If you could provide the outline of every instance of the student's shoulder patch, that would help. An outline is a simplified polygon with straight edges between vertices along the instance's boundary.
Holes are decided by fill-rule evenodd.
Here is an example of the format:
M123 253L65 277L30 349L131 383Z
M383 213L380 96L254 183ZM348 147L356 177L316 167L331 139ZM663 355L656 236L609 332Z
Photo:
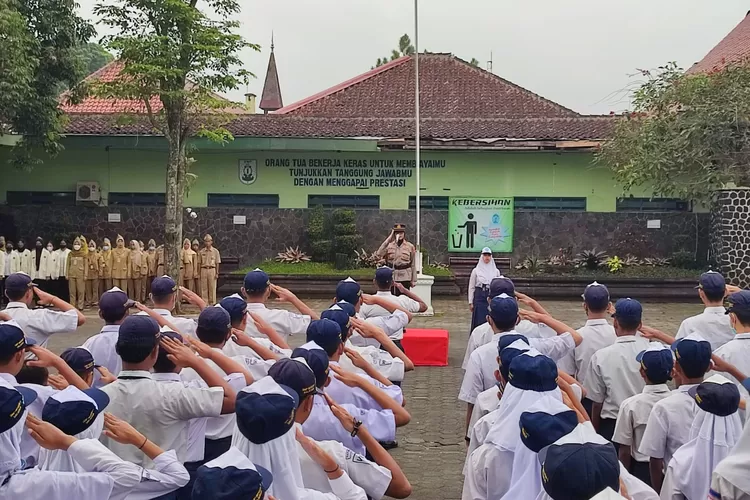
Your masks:
M365 457L357 453L356 453L349 449L346 449L346 460L356 464L363 464L369 462Z

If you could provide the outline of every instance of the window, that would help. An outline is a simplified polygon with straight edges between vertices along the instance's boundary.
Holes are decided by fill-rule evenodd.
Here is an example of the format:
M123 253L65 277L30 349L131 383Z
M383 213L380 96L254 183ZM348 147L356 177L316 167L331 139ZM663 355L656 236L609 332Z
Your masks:
M625 198L618 198L616 208L618 212L685 212L691 211L691 204L689 201L669 198L642 198L629 197Z
M379 196L373 195L355 196L357 195L308 195L308 207L314 207L319 205L325 208L380 208L379 201Z
M420 196L420 205L421 209L448 210L449 202L449 198L446 196ZM409 196L409 210L416 210L416 196Z
M159 206L166 206L166 198L165 193L131 193L109 192L109 205L136 205Z
M6 195L7 205L76 205L76 194L74 191L70 192L54 192L32 191L8 191Z
M231 207L235 206L246 207L271 208L278 208L279 204L279 195L261 194L236 194L208 193L208 207Z
M586 211L586 198L562 197L514 197L514 210L536 210L559 211Z

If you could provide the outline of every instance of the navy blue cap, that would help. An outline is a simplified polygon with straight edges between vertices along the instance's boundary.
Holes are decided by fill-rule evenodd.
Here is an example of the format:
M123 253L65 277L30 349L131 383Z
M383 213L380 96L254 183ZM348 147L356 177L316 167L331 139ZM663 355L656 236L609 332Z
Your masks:
M362 293L360 285L356 281L351 278L348 278L339 282L336 288L336 296L337 300L343 300L355 306L360 300Z
M689 389L687 393L695 400L697 405L704 411L722 417L728 416L733 414L738 411L740 400L740 395L739 390L736 385L721 375L714 375L700 384Z
M356 315L356 311L355 306L348 302L343 300L341 300L337 302L333 305L337 306L343 310L351 317L357 316Z
M92 353L88 349L81 347L73 347L67 349L60 354L60 356L68 365L72 369L77 373L84 373L92 370L96 367Z
M510 364L508 374L508 382L515 387L519 389L540 392L550 391L557 388L558 371L555 362L549 357L542 355L535 351L529 351L518 356L513 359Z
M586 286L582 298L587 305L597 311L600 311L606 308L610 301L610 295L607 287L595 281L594 282Z
M351 316L342 308L338 305L335 305L330 308L324 311L320 315L321 319L327 319L336 322L339 326L342 333L344 334L348 333L348 330L351 325Z
M18 291L27 289L35 286L32 279L28 274L22 272L18 272L10 275L6 277L5 282L5 289L8 290Z
M327 352L331 351L340 345L343 341L341 329L339 324L329 319L312 320L307 328L306 337L307 342L314 342Z
M256 269L246 274L243 282L243 286L246 291L250 293L256 293L265 291L270 285L270 278L268 274L259 269Z
M228 312L232 323L236 323L241 322L247 311L247 303L240 295L235 294L224 298L219 302L220 306Z
M22 386L14 387L10 385L2 379L0 379L0 433L3 433L12 428L19 422L24 415L24 409L36 400L37 394L32 390Z
M65 389L49 397L45 403L42 412L42 420L50 423L68 435L74 436L83 432L91 426L98 415L105 410L110 401L109 395L99 389L92 388L82 391L74 386L70 386Z
M151 292L153 296L162 297L177 292L178 287L175 281L168 275L163 276L154 278L151 285Z
M376 270L375 275L375 281L381 284L386 285L392 283L393 279L393 270L388 267L381 267Z
M630 322L641 322L643 309L639 301L629 298L618 299L615 305L615 311L612 317Z
M702 376L710 365L712 351L710 342L709 342L695 332L685 337L674 342L671 347L676 359L683 371L696 376Z
M555 414L551 414L544 412L523 412L520 417L519 423L521 436L521 440L528 449L536 453L545 447L550 445L559 439L573 431L578 425L578 418L575 411L569 410Z
M180 343L184 343L183 337L179 334L175 332L169 330L164 326L160 331L161 338L169 338L174 340ZM167 358L169 354L161 345L158 352L157 365L162 364L162 367L167 360L169 364L165 366L174 366L173 362Z
M515 296L515 287L513 281L509 278L501 276L491 280L489 288L489 296L494 297L498 296L504 293L505 294L512 297Z
M514 359L530 349L527 342L521 340L517 340L503 349L499 354L500 361L499 364L499 370L505 381L509 381L509 371L511 364Z
M127 294L118 288L114 288L107 291L102 294L99 301L99 308L102 312L104 316L121 317L125 315L129 306L129 300Z
M544 450L541 472L542 485L547 494L554 500L574 500L589 499L609 487L619 492L620 470L617 452L611 443L604 444L592 443L567 443L559 445L552 445Z
M271 486L273 479L271 472L261 466L254 464L241 452L236 447L231 447L227 452L199 467L196 472L195 482L192 489L191 498L197 500L235 500L239 498L257 500L263 499L266 492Z
M317 384L316 378L311 368L304 363L297 359L284 358L275 362L270 368L268 372L268 376L272 377L278 384L289 387L295 390L300 400L315 393Z
M292 358L303 358L314 374L317 388L324 388L329 376L329 359L327 354L320 346L313 342L309 342L293 350L292 354Z
M488 314L496 324L505 324L511 321L517 320L519 311L517 299L504 293L492 298L489 304Z
M739 312L750 313L750 291L744 290L732 294L727 298L728 306L726 309L727 314L734 312Z
M208 307L201 312L198 318L197 327L206 330L228 332L231 328L231 321L229 313L222 307L218 306Z
M699 285L695 288L701 289L709 293L718 294L723 294L726 289L726 282L724 277L720 273L713 271L709 271L702 274L699 279Z
M118 337L117 344L148 346L146 345L156 346L161 335L159 326L155 320L148 316L142 315L131 315L126 318L120 326Z
M14 320L9 321L0 323L0 357L6 357L14 354L24 349L28 346L38 343L33 339L26 337L20 325Z
M519 334L505 334L501 335L498 341L498 353L500 354L504 349L512 344L516 341L521 341L528 344L528 340L526 336Z
M673 354L669 347L659 342L650 342L647 349L637 354L636 359L641 365L650 381L656 383L663 383L670 379L671 374L674 364Z
M293 427L299 400L297 393L294 389L280 385L270 377L264 377L242 390L237 394L235 410L238 430L251 442L255 444L263 444L283 436Z

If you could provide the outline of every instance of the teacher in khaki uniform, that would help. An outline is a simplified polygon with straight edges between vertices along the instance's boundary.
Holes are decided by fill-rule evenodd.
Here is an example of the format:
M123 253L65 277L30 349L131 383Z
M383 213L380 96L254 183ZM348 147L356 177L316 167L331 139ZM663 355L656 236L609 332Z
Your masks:
M219 251L213 247L213 240L210 234L204 235L204 247L199 251L200 261L200 290L202 298L207 304L214 305L216 302L216 292L217 278L219 271L219 266L221 260Z
M417 278L416 263L416 249L414 245L406 240L405 235L406 225L399 223L394 225L390 234L381 245L377 252L378 256L385 259L387 266L393 268L393 283L400 283L406 288L410 288L414 286ZM393 295L401 295L394 286Z
M130 250L124 247L124 239L121 235L117 235L116 242L116 248L112 250L112 271L111 273L113 286L119 288L128 295L128 281L130 278Z

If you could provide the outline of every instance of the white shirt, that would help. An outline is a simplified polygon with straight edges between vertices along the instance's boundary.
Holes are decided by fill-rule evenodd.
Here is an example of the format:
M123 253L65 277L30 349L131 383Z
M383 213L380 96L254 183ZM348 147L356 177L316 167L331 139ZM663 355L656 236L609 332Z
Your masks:
M35 416L40 419L42 418L42 411L47 399L58 391L52 387L33 384L20 384L20 385L31 389L37 393L37 399L27 407L27 412ZM31 436L28 432L23 432L21 436L21 457L28 464L39 464L40 445Z
M467 460L466 471L462 500L498 500L509 490L512 473L512 466L514 453L489 444L483 444L471 453Z
M36 340L39 345L46 347L49 337L54 334L75 332L78 327L78 318L77 311L73 309L64 312L47 309L29 309L25 303L19 302L10 302L4 311L21 326L26 336Z
M181 334L188 335L197 338L196 332L197 324L194 319L185 317L177 317L172 315L171 311L159 308L155 308L152 310L164 318L177 328ZM138 312L137 315L148 315L144 312Z
M326 440L327 441L316 441L317 445L330 454L351 479L353 483L361 487L369 497L375 500L383 498L392 479L392 474L388 469L370 461L360 454L356 453L339 442ZM305 487L326 493L332 492L327 476L317 463L312 460L299 443L297 444L302 474Z
M359 313L356 317L363 319L369 323L381 329L394 341L403 339L403 330L409 323L409 319L406 313L397 309L394 313L386 316L376 316L365 319ZM380 344L376 339L363 337L356 328L348 340L356 347L373 347L380 348Z
M67 276L67 260L68 254L72 251L67 248L65 249L59 249L54 252L57 253L59 265L59 271L58 276L63 277Z
M590 364L584 377L588 398L597 403L602 403L601 418L616 419L621 405L624 400L641 392L645 386L645 382L640 374L640 365L636 360L637 354L646 349L650 341L640 336L629 335L617 338L614 344L598 351L592 356Z
M478 326L472 331L467 345L467 349L461 367L465 370L468 364L472 352L483 345L489 343L495 335L490 323L484 323ZM556 332L545 325L532 323L527 320L522 320L515 326L515 333L523 335L528 339L533 338L544 338L556 336Z
M222 388L190 388L175 384L165 384L154 381L149 372L139 371L121 371L118 380L101 388L111 398L107 411L131 424L162 449L175 450L180 461L184 462L187 449L187 432L189 420L201 417L216 417L220 415L224 396ZM102 434L100 439L106 446L123 459L139 465L151 466L151 461L134 447L120 444ZM128 380L121 377L137 377Z
M420 303L404 295L396 296L389 291L377 291L376 296L384 297L411 313L418 313L420 310ZM358 316L363 319L367 320L371 318L380 317L386 317L391 316L390 312L384 308L378 305L363 304L360 309ZM390 338L395 340L399 340L403 338L403 326L392 333L386 331Z
M225 344L222 350L228 357L241 356L254 357L258 359L264 359L252 349L248 347L239 345L230 338ZM282 349L266 338L255 337L254 340L265 347L272 351L273 353L283 357L290 357L292 352L290 349Z
M631 455L637 462L649 462L649 456L638 452L652 410L655 404L671 394L669 387L665 384L657 384L655 385L646 385L641 393L627 399L621 404L612 441L621 445L630 446L631 450Z
M359 408L366 409L377 409L381 410L383 408L373 398L362 389L349 387L334 376L330 376L330 384L325 388L325 392L330 395L335 402L339 404L351 404ZM387 386L372 378L366 375L359 374L359 376L364 378L366 381L384 391L390 397L400 404L403 404L403 394L401 388L395 385ZM330 365L340 365L336 362L330 361Z
M653 406L638 452L644 456L663 459L666 468L674 453L689 440L692 423L698 408L695 402L686 392L695 385L683 385L676 389L667 397L659 401Z
M330 440L339 442L356 453L365 454L367 450L359 438L353 437L344 428L332 412L325 399L319 395L315 395L313 409L309 417L302 426L304 434L318 441ZM391 442L396 440L396 428L395 419L392 410L362 409L350 404L339 404L355 418L363 422L370 434L379 442Z
M115 348L119 334L119 325L105 325L100 332L100 333L91 337L84 342L83 347L90 351L96 365L103 366L116 377L122 369L122 361ZM99 372L95 369L93 387L100 388L103 386Z
M247 303L247 313L251 312L258 315L272 327L286 341L290 335L306 335L307 329L311 321L311 317L306 315L296 313L282 309L268 309L263 303ZM251 318L247 319L245 333L252 337L258 337L265 338L265 336L259 332Z
M488 389L496 384L497 380L495 373L498 369L499 365L497 360L498 356L497 344L501 336L518 333L517 330L494 335L489 342L476 349L471 355L463 380L459 394L458 399L474 405L479 393ZM575 342L569 332L550 338L528 338L529 346L556 361L575 349Z
M703 338L711 343L712 350L715 351L722 346L734 338L734 333L731 327L729 317L726 313L724 307L719 306L717 307L706 307L702 313L686 319L682 322L676 335L676 339L680 339L685 337L692 333L699 333Z
M357 351L360 355L382 375L390 381L403 381L405 372L405 368L403 360L394 357L386 351L373 346L363 347L354 346L348 339L345 344L347 348ZM366 374L365 371L355 366L347 356L342 356L339 361L340 365L346 370L361 374Z
M576 347L573 355L575 367L574 378L583 384L586 371L593 355L598 351L615 343L617 337L614 328L608 323L606 319L594 319L586 321L585 325L577 330L582 337L582 342Z
M471 438L471 431L478 421L483 417L498 408L500 402L499 389L496 385L482 392L477 396L470 420L469 426L467 430L467 437Z
M733 365L741 372L747 376L750 374L750 333L738 334L730 341L715 351L715 354L722 359ZM721 373L726 377L735 383L738 387L743 398L747 399L750 395L745 387L736 379L728 373Z

